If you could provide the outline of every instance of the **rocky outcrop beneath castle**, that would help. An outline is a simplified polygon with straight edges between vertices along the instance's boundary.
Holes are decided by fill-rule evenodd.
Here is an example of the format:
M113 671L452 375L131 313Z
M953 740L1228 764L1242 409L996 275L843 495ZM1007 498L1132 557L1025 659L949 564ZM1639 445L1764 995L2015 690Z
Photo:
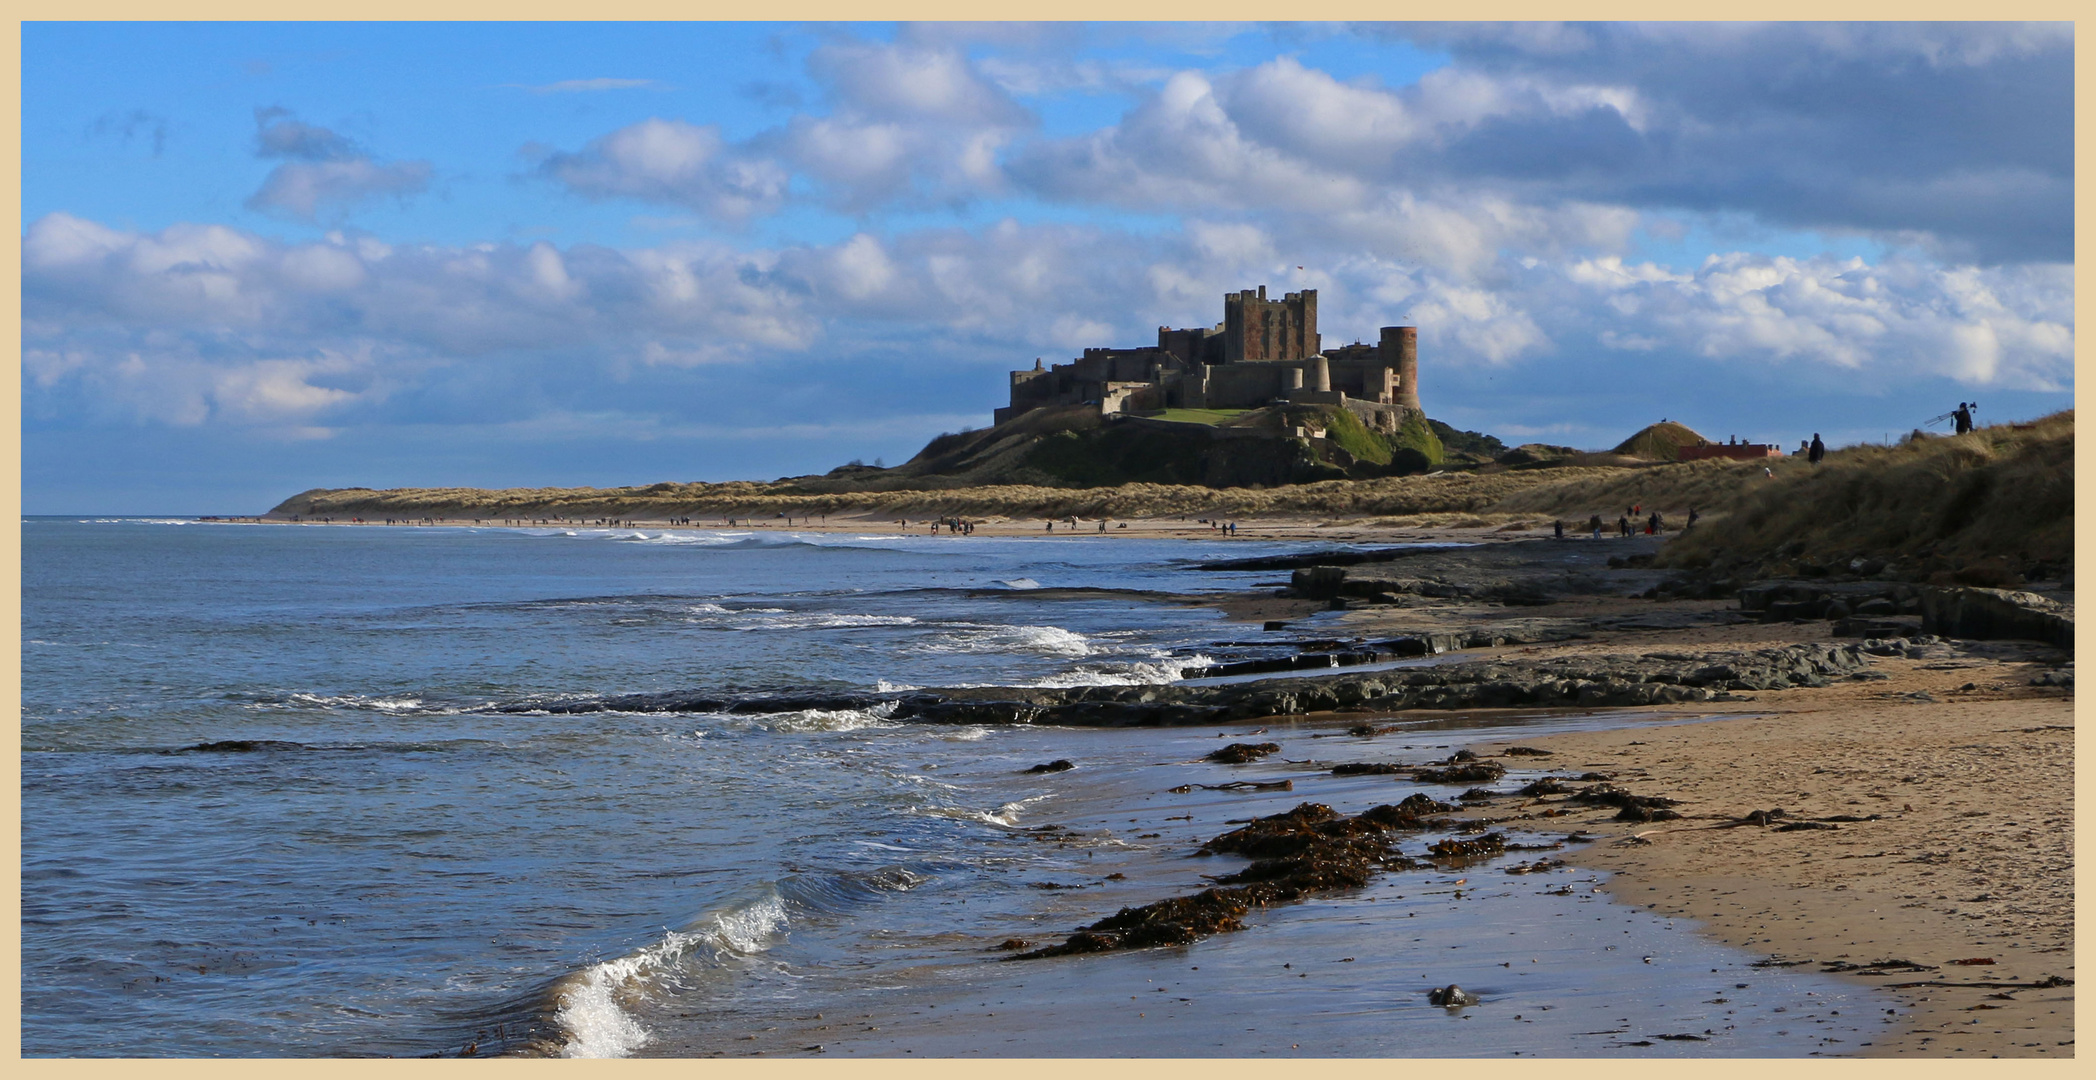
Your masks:
M1798 644L1756 650L1532 659L1493 659L1418 668L1315 677L1281 678L1221 686L1154 685L1057 688L980 687L896 692L730 698L708 694L658 693L551 703L517 703L497 711L567 713L606 711L680 713L774 714L810 710L870 709L891 720L955 724L1044 724L1097 727L1188 726L1326 711L1389 712L1414 709L1541 708L1603 708L1735 700L1742 693L1822 686L1868 668L1872 652L1895 655L1905 642L1862 644Z

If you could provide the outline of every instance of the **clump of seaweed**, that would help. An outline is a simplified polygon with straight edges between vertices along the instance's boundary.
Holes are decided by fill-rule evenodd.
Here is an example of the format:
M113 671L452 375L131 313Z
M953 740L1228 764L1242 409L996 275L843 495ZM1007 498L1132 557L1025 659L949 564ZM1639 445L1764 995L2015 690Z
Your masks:
M1251 910L1300 899L1308 894L1365 885L1379 870L1413 868L1421 864L1396 852L1399 834L1428 827L1427 818L1453 811L1453 807L1417 793L1398 804L1378 806L1350 818L1321 803L1305 802L1286 812L1261 818L1207 841L1201 852L1243 854L1254 861L1235 873L1214 878L1218 886L1136 907L1125 907L1113 915L1083 927L1060 943L1018 954L1010 959L1031 959L1072 954L1186 944L1214 934L1243 929L1242 918ZM1497 833L1461 844L1504 846Z

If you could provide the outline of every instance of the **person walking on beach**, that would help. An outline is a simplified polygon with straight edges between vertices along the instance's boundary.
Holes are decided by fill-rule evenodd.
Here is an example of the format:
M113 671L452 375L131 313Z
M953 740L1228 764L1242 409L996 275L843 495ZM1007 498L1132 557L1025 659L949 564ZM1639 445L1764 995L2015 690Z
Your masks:
M1564 537L1565 529L1563 520L1554 520L1553 524L1554 528L1554 538L1561 541Z
M1594 540L1598 540L1602 538L1602 533L1604 525L1599 513L1592 515L1588 524Z
M1691 530L1698 519L1699 515L1695 507L1691 506L1689 510L1687 519L1684 531Z
M1816 466L1823 460L1826 450L1819 433L1814 433L1809 447L1808 458L1810 464Z
M1647 522L1646 535L1657 535L1661 530L1661 515L1655 510L1650 516Z
M1621 537L1628 538L1633 535L1631 525L1628 516L1619 517L1618 527Z

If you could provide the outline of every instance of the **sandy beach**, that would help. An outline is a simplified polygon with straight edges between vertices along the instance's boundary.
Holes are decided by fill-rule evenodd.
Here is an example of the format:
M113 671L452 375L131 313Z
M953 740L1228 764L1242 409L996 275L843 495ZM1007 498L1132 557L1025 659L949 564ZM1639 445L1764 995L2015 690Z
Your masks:
M1622 901L1697 920L1706 934L1784 963L1859 968L1848 976L1890 990L1913 1015L1860 1052L1872 1056L2073 1056L2073 986L2021 988L2057 977L2073 980L2073 710L2070 696L2027 684L2044 666L2009 659L1950 663L1888 658L1878 666L1887 680L1760 695L1767 715L1674 727L1554 736L1536 742L1580 766L1615 772L1632 791L1680 799L1681 820L1625 825L1600 812L1582 826L1607 838L1569 858L1615 875L1609 887ZM1835 827L1792 830L1736 822L1755 810L1786 810L1776 823L1811 822ZM1870 969L1888 959L1914 963Z

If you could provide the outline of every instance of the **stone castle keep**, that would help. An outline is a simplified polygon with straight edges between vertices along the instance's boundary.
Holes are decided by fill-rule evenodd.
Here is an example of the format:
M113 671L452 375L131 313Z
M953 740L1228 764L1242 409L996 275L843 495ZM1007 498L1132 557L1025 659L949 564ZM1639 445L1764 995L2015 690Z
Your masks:
M994 412L999 425L1028 411L1045 407L1095 404L1105 416L1133 415L1167 409L1255 409L1280 402L1345 406L1372 428L1394 433L1407 410L1422 411L1417 384L1417 336L1415 327L1382 327L1377 344L1356 343L1324 350L1317 328L1317 292L1309 289L1270 301L1263 287L1224 295L1224 322L1209 328L1159 328L1156 347L1087 349L1074 362L1011 372L1010 405Z

